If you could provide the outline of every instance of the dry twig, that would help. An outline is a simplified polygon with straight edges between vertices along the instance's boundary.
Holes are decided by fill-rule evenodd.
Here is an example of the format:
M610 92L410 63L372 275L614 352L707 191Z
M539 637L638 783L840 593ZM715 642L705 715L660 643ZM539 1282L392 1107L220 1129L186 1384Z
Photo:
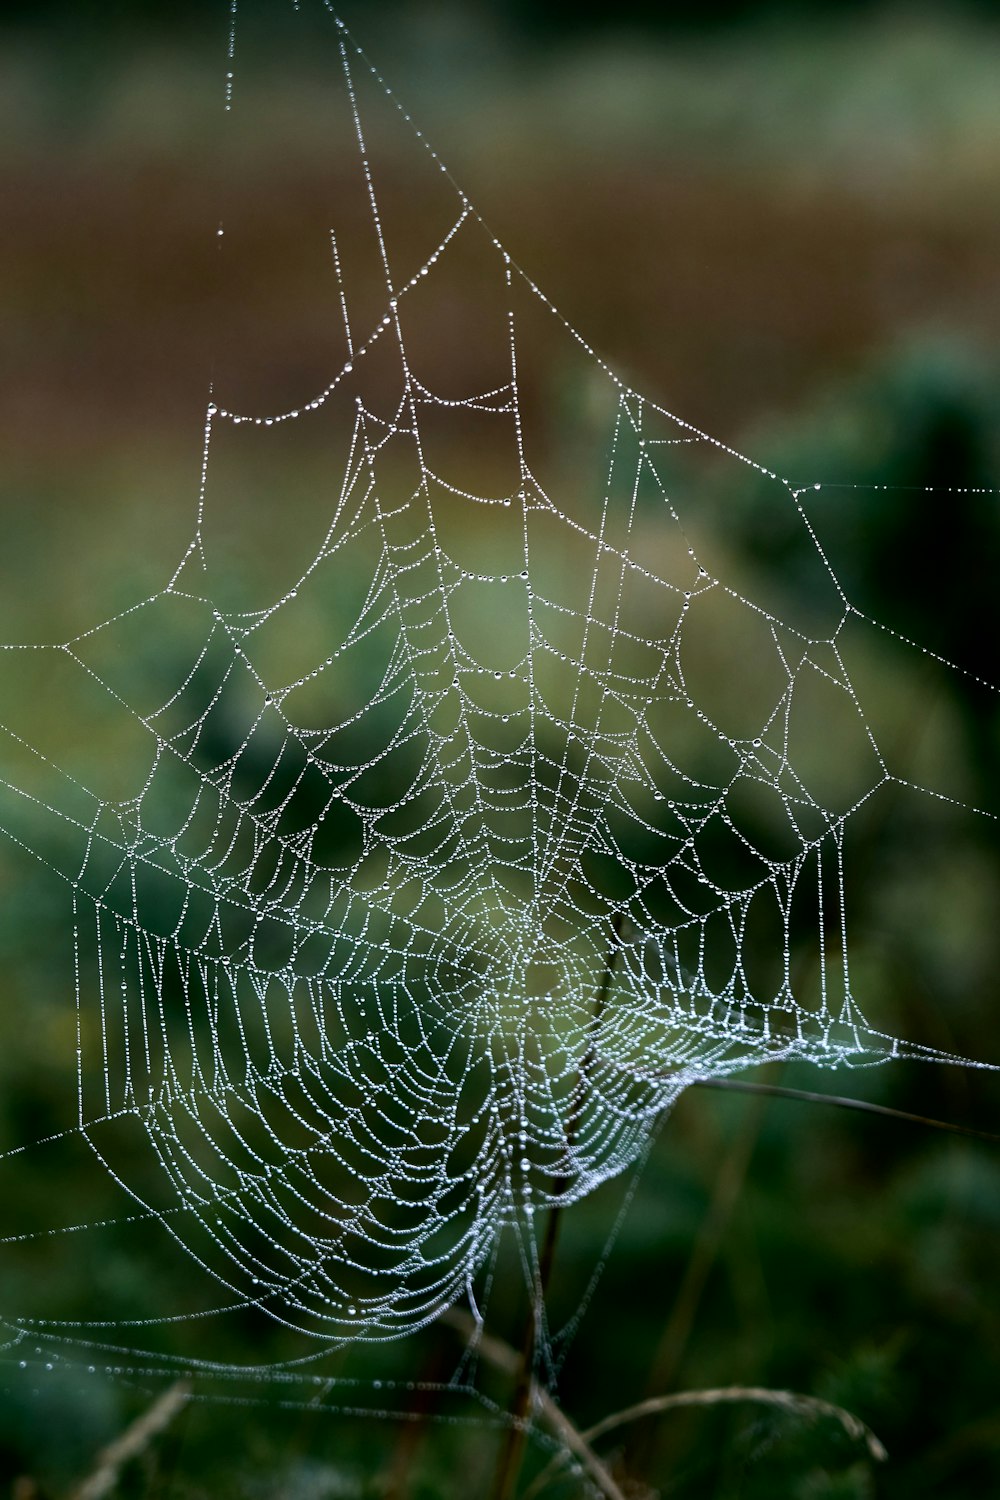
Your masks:
M625 1500L623 1493L608 1469L579 1431L544 1388L534 1378L530 1383L528 1412L535 1411L574 1456L578 1459L607 1500ZM438 1319L455 1329L469 1341L475 1340L478 1352L493 1366L507 1374L518 1375L522 1367L521 1356L512 1346L494 1335L485 1333L472 1317L456 1308L450 1308ZM520 1420L527 1430L527 1415Z
M133 1459L141 1455L187 1404L191 1394L189 1382L182 1379L173 1383L110 1444L99 1453L96 1468L72 1493L71 1500L100 1500L112 1492L125 1465Z
M650 1398L606 1417L578 1435L588 1445L609 1432L643 1418L682 1408L748 1402L768 1405L811 1418L826 1417L837 1421L854 1441L864 1441L871 1457L880 1463L888 1457L886 1449L874 1432L854 1414L832 1403L802 1393L751 1386L731 1386L681 1392ZM565 1460L563 1455L556 1455L536 1477L525 1493L523 1500L529 1500L541 1492Z

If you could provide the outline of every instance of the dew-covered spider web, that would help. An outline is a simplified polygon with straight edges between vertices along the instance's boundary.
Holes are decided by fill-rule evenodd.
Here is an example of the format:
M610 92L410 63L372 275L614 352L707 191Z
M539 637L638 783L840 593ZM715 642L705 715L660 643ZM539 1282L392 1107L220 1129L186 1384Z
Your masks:
M518 1234L529 1279L537 1262L539 1216L634 1166L684 1088L780 1058L839 1068L944 1052L893 1033L851 978L851 841L871 845L886 798L934 796L945 810L962 798L907 774L853 668L870 636L945 673L946 663L868 620L842 585L812 522L813 476L783 478L685 423L609 367L506 251L348 33L331 13L330 193L302 206L297 266L329 331L328 368L296 371L276 397L266 369L240 367L220 334L191 542L154 591L63 640L11 643L3 653L2 825L11 864L42 869L64 918L65 1023L48 1045L76 1055L76 1097L62 1100L44 1143L30 1127L10 1153L72 1150L107 1176L109 1210L100 1220L76 1221L68 1205L46 1204L44 1226L8 1225L5 1245L49 1247L60 1232L99 1244L109 1223L133 1222L136 1247L164 1243L182 1267L156 1318L117 1307L99 1284L90 1307L53 1315L42 1278L17 1280L0 1307L13 1360L24 1347L119 1348L133 1366L164 1325L212 1323L249 1308L324 1349L407 1334L458 1302L477 1318L501 1232ZM750 494L799 537L794 592L750 573L728 540L735 508ZM253 254L259 203L226 202L216 232L220 286ZM407 137L407 170L380 175L380 150L389 136ZM225 104L237 129L242 101L234 61ZM55 721L73 723L72 748L53 753Z

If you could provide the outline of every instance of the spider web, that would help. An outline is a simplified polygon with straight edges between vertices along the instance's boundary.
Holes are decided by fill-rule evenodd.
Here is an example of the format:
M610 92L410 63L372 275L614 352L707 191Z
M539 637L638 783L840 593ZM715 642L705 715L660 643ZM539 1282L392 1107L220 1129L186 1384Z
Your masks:
M809 520L814 488L787 481L667 412L607 366L503 248L337 18L340 72L331 107L353 148L328 205L311 206L315 281L332 312L330 370L281 406L255 404L257 374L219 363L206 417L197 522L189 548L156 592L62 643L8 647L3 826L9 842L60 878L72 916L78 1090L66 1137L101 1161L138 1225L182 1247L207 1299L164 1320L252 1308L326 1346L404 1335L464 1297L477 1312L502 1229L516 1227L530 1278L537 1260L533 1217L639 1164L659 1122L688 1085L784 1057L835 1067L945 1054L892 1037L865 1016L850 978L846 881L848 831L887 790L905 788L852 681L851 656L867 622L842 589ZM744 575L718 497L762 486L808 541L808 578L793 600ZM61 766L36 731L21 672L82 725L101 723L100 761ZM36 1336L99 1342L151 1320L4 1310L13 1343ZM383 195L372 141L400 127L413 137L412 177ZM254 227L234 209L217 233L222 274ZM290 493L287 472L296 451L307 453L308 503ZM553 368L577 404L561 408L545 380ZM476 306L462 300L473 268ZM226 107L240 113L230 73Z

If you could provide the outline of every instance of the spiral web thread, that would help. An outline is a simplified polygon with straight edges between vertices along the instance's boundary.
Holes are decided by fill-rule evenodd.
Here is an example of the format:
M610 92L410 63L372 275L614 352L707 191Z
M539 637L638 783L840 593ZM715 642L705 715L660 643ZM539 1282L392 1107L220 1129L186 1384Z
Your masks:
M503 249L338 21L343 104L368 223L330 226L329 286L344 350L326 387L285 411L239 410L218 382L207 412L197 531L162 590L64 644L8 649L46 657L97 694L143 775L128 797L101 796L6 724L5 833L61 876L73 903L79 1097L72 1126L129 1198L131 1215L182 1245L212 1293L198 1316L249 1306L327 1346L406 1334L481 1286L503 1225L519 1228L529 1278L536 1263L534 1214L578 1198L641 1159L656 1124L687 1085L783 1057L836 1067L935 1053L897 1041L866 1021L850 983L844 835L877 792L898 785L851 683L844 646L862 623L809 528L808 495L663 410L610 370ZM330 453L321 492L325 531L287 589L252 609L226 604L224 565L212 551L213 498L232 462L251 468L284 434L311 426ZM700 505L720 474L767 487L810 536L814 581L809 614L793 617L745 586ZM449 295L449 265L459 252L477 257L503 375L490 389L444 394L424 371L424 349ZM386 228L366 130L376 106L404 122L446 212L428 250ZM554 357L586 407L591 444L553 441L532 362ZM3 1308L12 1338L130 1339L128 1320L53 1324ZM128 673L138 640L167 663L152 685ZM352 301L351 256L376 292Z

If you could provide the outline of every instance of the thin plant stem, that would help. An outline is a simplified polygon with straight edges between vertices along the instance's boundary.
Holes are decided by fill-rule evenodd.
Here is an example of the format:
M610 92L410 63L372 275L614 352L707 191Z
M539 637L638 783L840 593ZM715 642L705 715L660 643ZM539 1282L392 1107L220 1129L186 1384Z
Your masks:
M768 1405L811 1418L825 1417L837 1421L851 1439L864 1442L872 1459L881 1463L888 1458L887 1450L874 1432L854 1414L833 1403L797 1392L753 1386L731 1386L679 1392L650 1398L606 1417L580 1434L581 1440L588 1445L609 1432L641 1419L684 1408L725 1404L754 1403ZM533 1500L556 1475L565 1461L564 1455L558 1453L535 1478L524 1494L523 1500Z
M864 1442L872 1458L880 1463L887 1460L888 1452L876 1434L855 1415L837 1404L806 1394L780 1389L750 1386L729 1386L679 1392L648 1399L606 1417L581 1434L585 1441L591 1442L617 1428L642 1418L685 1407L749 1402L776 1406L795 1413L836 1420L853 1440Z
M733 1079L698 1079L691 1086L776 1097L810 1103L820 1103L879 1115L1000 1145L1000 1135L947 1121L943 1121L872 1102L849 1097L795 1089L777 1085Z
M530 1403L567 1451L576 1457L606 1500L625 1500L623 1493L606 1466L545 1388L533 1380L531 1384ZM467 1340L475 1340L478 1353L490 1364L509 1375L521 1369L521 1354L511 1345L493 1334L486 1334L470 1315L457 1308L450 1308L441 1314L438 1321L452 1327Z
M391 1459L384 1473L379 1491L382 1500L406 1500L412 1492L412 1471L422 1443L426 1437L428 1420L432 1417L439 1390L444 1352L439 1346L434 1345L420 1371L414 1401L410 1409L412 1418L400 1425Z
M763 1108L759 1105L752 1117L743 1121L719 1169L710 1201L691 1249L686 1268L677 1291L669 1318L653 1359L646 1389L661 1390L671 1386L689 1341L703 1293L744 1186L761 1125Z
M587 1048L577 1073L567 1121L565 1149L566 1167L553 1184L553 1204L548 1216L533 1295L525 1322L517 1382L510 1408L511 1425L501 1451L493 1491L493 1500L512 1500L524 1455L533 1393L538 1386L534 1378L534 1363L544 1315L544 1305L553 1270L563 1207L562 1198L570 1182L571 1155L580 1127L589 1075L595 1056L594 1043L610 990L614 967L621 944L623 915L619 910L612 919L613 938L609 947L600 984L589 1023Z

